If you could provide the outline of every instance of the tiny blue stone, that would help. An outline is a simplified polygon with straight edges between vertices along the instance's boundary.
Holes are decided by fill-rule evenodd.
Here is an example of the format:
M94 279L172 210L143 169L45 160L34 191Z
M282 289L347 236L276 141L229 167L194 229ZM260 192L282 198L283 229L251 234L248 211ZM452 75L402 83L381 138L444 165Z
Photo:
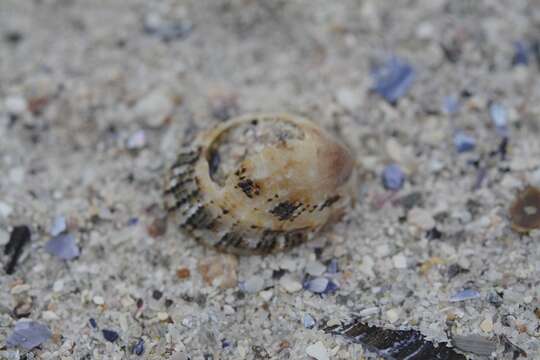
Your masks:
M471 151L475 149L476 143L475 139L471 136L464 133L460 131L461 132L457 132L454 136L454 143L455 147L459 154L460 153L467 152Z
M382 175L383 184L386 189L393 190L399 190L403 186L405 179L405 174L397 164L390 164L384 168Z

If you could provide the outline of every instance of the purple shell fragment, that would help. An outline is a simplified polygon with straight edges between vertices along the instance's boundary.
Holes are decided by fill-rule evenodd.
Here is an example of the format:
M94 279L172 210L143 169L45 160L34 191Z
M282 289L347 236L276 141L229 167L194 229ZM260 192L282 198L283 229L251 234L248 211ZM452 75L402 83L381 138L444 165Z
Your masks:
M63 260L72 260L80 255L80 251L75 241L75 237L71 234L62 234L55 237L48 241L45 245L45 250L49 253Z
M468 152L474 150L476 143L475 139L471 136L461 131L458 131L454 136L454 145L458 153Z
M471 289L465 289L455 294L449 298L449 302L457 302L469 300L476 299L480 297L480 293L478 291Z
M132 349L132 353L138 356L142 355L143 354L145 350L144 343L144 339L140 338L136 344L134 345Z
M518 41L514 43L514 55L512 61L512 66L517 66L521 65L526 66L529 64L529 46L525 43L521 41Z
M102 332L103 336L106 340L110 342L114 342L119 338L119 334L115 331L106 329L103 329Z
M403 186L405 179L405 175L401 168L396 164L390 164L384 168L382 175L382 179L384 187L389 190L399 190Z
M321 294L327 294L335 292L338 288L337 284L331 280L325 277L315 277L313 278L309 278L305 281L303 285L304 289L314 293Z
M415 78L415 73L413 67L403 60L397 57L391 57L382 64L374 68L371 73L374 84L372 89L390 103L395 104L400 97L404 96L413 83Z
M442 111L447 114L453 114L459 111L461 104L459 98L456 96L452 95L450 96L446 96L443 100L442 107Z
M21 346L23 349L29 350L40 345L44 342L51 338L52 334L50 330L46 325L36 322L37 321L20 320L15 325L14 331L9 335L6 341L7 345L11 347Z
M303 287L309 291L316 293L323 293L326 289L329 283L328 279L324 277L318 277L307 280L305 283Z

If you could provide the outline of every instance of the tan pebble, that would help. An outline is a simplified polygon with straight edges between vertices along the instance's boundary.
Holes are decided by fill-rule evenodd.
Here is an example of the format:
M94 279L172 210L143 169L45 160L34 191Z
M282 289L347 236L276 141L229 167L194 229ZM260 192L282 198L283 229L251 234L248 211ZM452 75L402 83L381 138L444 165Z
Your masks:
M22 284L12 287L11 292L11 294L15 295L16 294L20 294L29 291L31 288L29 284Z
M221 254L200 260L197 267L203 279L208 285L217 286L224 288L232 288L237 286L237 273L238 261L236 257L231 255Z
M409 211L407 219L410 224L419 228L426 231L432 229L436 225L435 221L430 213L426 210L418 208L414 208Z
M158 312L157 315L157 319L160 321L164 321L168 320L169 316L169 314L165 312Z
M51 311L44 311L42 314L42 318L47 321L58 320L59 318L57 314L55 312Z
M103 297L99 296L94 296L92 299L93 303L97 305L102 305L104 304L104 300Z
M487 333L490 332L492 332L493 328L493 323L491 319L487 318L480 323L480 326L481 330Z
M287 292L292 293L300 291L302 288L302 284L291 276L289 275L284 275L280 280L280 284L283 289Z

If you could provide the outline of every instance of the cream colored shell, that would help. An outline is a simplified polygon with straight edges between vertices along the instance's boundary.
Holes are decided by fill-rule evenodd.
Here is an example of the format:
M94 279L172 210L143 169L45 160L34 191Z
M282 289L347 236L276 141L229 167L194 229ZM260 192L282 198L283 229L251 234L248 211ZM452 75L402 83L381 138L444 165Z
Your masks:
M309 120L287 114L254 114L240 117L221 124L209 131L200 134L190 149L180 153L168 174L165 193L165 204L168 211L185 229L199 241L222 251L240 254L263 254L286 249L308 240L322 228L341 217L344 209L350 202L353 162L349 151L329 134Z

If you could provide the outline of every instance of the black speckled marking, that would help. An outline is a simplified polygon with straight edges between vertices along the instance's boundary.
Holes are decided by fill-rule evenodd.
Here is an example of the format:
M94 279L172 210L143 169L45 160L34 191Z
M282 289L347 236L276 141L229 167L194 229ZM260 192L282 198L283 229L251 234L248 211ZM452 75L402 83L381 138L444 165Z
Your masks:
M246 180L241 180L237 185L244 193L248 198L253 198L253 196L258 196L260 193L260 186L256 183L255 183L250 179L244 179Z
M320 206L319 211L321 211L327 207L329 207L339 200L340 198L340 196L338 195L336 195L329 198Z
M388 360L410 359L411 360L466 360L465 356L457 353L452 349L448 347L446 342L435 343L427 340L418 330L395 330L387 329L376 326L371 326L355 318L351 324L332 326L324 329L325 332L343 336L351 340L352 342L361 344L371 351Z
M172 166L172 168L178 167L187 164L191 164L195 163L198 159L200 155L200 149L196 149L196 150L189 151L180 153L177 157L176 161L175 162Z
M183 205L187 202L192 200L194 198L199 195L199 191L200 190L196 189L191 192L186 192L182 194L176 194L174 206L168 208L167 210L170 212L177 210Z
M291 231L285 234L286 244L286 248L291 248L303 243L307 240L307 235L305 231L303 230L294 230L296 231Z
M215 244L215 247L218 248L225 249L231 247L238 247L243 241L241 234L234 232L229 232L225 234L224 234L220 240Z
M284 221L289 219L293 217L295 212L298 208L302 206L302 204L295 204L288 201L285 201L280 203L272 209L271 208L270 213L280 219L278 220Z
M211 212L206 208L204 206L200 206L192 215L187 218L185 222L182 226L184 227L198 229L206 229L211 228L215 220L215 219Z

